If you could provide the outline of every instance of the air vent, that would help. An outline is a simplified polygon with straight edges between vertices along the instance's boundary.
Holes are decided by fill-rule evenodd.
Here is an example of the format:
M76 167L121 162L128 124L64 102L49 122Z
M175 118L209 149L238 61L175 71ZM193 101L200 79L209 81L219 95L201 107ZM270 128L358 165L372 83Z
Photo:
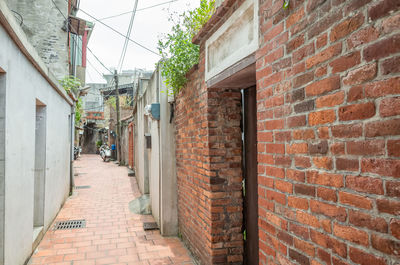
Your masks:
M86 221L84 220L68 220L66 221L60 221L55 223L53 231L54 230L64 230L73 229L84 228L86 225Z
M157 230L158 228L158 226L156 222L145 222L144 224L143 222L143 227L145 231L150 230Z
M88 189L92 186L75 186L75 189Z

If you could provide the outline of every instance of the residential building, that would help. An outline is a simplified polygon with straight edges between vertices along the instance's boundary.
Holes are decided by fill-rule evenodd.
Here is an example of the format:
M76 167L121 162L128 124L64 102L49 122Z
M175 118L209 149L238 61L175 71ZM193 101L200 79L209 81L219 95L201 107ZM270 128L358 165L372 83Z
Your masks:
M193 42L200 45L200 62L188 74L189 83L176 95L175 118L179 232L200 264L397 264L400 241L399 195L400 155L398 151L400 130L400 40L400 6L389 0L365 1L308 0L302 1L290 0L288 9L283 8L283 1L224 0L210 20L194 38Z
M3 49L0 53L0 210L0 264L22 265L26 262L45 232L49 227L69 194L71 181L72 148L74 123L73 101L59 84L58 79L68 73L67 33L62 30L62 20L56 9L50 8L51 2L47 6L41 1L37 1L37 6L30 1L31 12L23 13L22 10L27 10L24 1L12 2L18 5L11 11L5 0L0 0L0 45ZM34 27L29 18L42 20L36 27L44 26L43 31ZM16 17L15 8L22 8L17 11L25 20L22 24ZM63 12L68 13L68 6L59 6ZM36 16L32 13L37 8L41 10ZM49 44L50 42L54 50L50 51ZM42 39L36 34L43 33ZM48 17L53 15L54 21ZM31 30L30 34L24 33Z
M175 148L175 125L172 119L173 111L173 98L168 97L167 89L158 67L147 82L140 82L134 101L134 108L132 122L130 126L125 127L129 136L132 140L130 142L125 140L125 148L135 152L131 155L131 159L140 191L144 194L150 194L151 207L153 216L159 227L162 235L171 236L178 234L177 203L177 188L176 171Z

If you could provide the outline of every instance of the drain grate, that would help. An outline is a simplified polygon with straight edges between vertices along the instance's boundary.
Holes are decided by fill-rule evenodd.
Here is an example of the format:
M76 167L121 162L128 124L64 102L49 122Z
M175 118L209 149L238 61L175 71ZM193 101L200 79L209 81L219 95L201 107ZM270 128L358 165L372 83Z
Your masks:
M145 222L144 224L143 222L143 227L145 231L150 230L157 230L158 228L157 223L155 222Z
M75 186L75 189L88 189L92 186Z
M73 229L84 228L86 225L86 221L84 220L69 220L67 221L60 221L55 223L53 231L54 230L62 230Z

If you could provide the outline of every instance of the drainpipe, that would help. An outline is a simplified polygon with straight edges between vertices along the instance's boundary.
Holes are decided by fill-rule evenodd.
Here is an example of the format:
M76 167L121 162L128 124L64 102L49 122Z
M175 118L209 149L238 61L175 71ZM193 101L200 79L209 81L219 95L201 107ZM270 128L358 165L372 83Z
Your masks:
M73 192L74 182L74 172L73 168L74 154L74 149L75 123L75 101L74 103L71 107L71 129L70 127L71 132L70 153L70 194L71 196Z

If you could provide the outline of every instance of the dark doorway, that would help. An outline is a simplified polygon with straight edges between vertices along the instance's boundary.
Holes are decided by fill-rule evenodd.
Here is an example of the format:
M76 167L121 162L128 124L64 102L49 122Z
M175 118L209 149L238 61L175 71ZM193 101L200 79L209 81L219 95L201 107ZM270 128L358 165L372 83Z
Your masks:
M256 88L255 86L242 90L243 100L242 98L243 136L243 154L244 182L243 186L244 204L244 238L245 242L244 255L244 264L249 265L259 264L259 255L258 216L258 190L257 155L257 115Z

